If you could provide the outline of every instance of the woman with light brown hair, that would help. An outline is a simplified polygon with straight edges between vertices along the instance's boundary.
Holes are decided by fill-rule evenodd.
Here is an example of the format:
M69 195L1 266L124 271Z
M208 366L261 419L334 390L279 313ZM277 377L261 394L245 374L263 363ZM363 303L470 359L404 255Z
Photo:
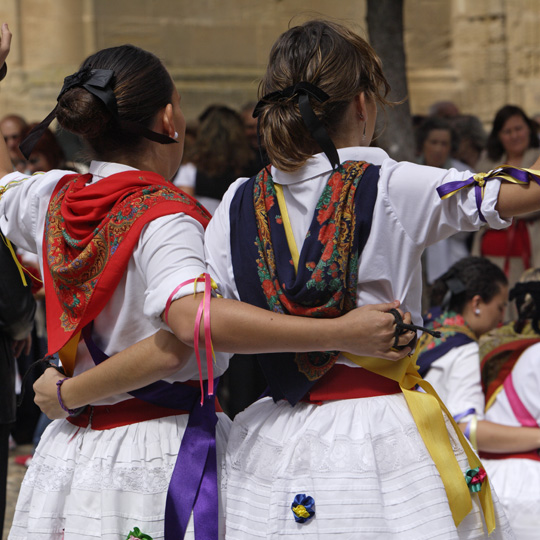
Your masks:
M511 215L540 207L540 186L532 182L526 187L456 171L394 161L381 149L371 147L378 107L388 105L388 85L378 56L364 39L340 24L315 20L289 29L275 42L259 91L260 100L254 112L271 165L252 178L239 178L226 193L204 236L208 265L223 294L269 310L315 317L333 317L357 305L398 297L416 322L421 322L421 256L425 247L461 230L477 230L483 222L499 229L508 225ZM259 355L270 393L234 418L227 450L226 535L232 540L263 538L435 538L512 538L511 530L492 493L480 462L432 389L417 375L414 356L390 365L386 361L329 351L324 353ZM419 384L428 394L413 390Z

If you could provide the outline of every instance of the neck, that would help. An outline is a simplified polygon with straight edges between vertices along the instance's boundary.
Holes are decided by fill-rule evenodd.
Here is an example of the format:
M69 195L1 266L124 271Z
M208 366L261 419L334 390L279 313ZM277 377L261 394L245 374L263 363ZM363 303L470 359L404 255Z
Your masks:
M99 157L96 159L103 161L113 162L129 166L139 170L149 171L154 172L162 176L168 181L170 178L170 173L168 169L168 164L167 160L158 156L158 153L154 152L152 148L147 147L138 154L132 153L115 153L111 155Z

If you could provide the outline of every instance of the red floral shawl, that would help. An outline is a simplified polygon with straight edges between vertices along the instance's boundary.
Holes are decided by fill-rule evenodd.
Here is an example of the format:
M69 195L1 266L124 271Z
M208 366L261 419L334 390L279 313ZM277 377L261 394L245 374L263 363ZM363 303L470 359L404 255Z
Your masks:
M197 201L178 189L156 173L130 170L112 175L98 182L87 184L93 175L67 175L60 180L51 197L45 223L43 251L49 354L57 352L79 331L99 314L109 300L125 271L135 245L144 226L154 219L170 214L182 212L194 218L206 228L210 215Z

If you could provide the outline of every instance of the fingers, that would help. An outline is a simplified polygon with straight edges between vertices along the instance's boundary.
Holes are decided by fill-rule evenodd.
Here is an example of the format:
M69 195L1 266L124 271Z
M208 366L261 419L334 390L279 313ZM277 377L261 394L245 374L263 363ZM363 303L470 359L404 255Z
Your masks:
M402 312L403 322L406 324L412 324L412 318L410 312L406 312L404 315Z
M410 330L409 330L399 336L398 343L399 346L404 346L409 344L411 340L415 337L415 332Z
M0 65L3 65L7 57L10 50L12 35L8 27L7 23L4 23L1 28L0 49Z

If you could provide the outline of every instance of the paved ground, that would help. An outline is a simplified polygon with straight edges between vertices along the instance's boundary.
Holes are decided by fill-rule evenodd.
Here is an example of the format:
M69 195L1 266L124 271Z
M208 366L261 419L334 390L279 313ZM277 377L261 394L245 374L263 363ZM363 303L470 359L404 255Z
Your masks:
M26 467L16 464L14 461L15 456L29 454L32 450L32 445L25 445L17 447L13 452L10 453L8 474L7 495L7 503L5 521L4 525L3 538L6 539L10 528L21 481L26 471Z

